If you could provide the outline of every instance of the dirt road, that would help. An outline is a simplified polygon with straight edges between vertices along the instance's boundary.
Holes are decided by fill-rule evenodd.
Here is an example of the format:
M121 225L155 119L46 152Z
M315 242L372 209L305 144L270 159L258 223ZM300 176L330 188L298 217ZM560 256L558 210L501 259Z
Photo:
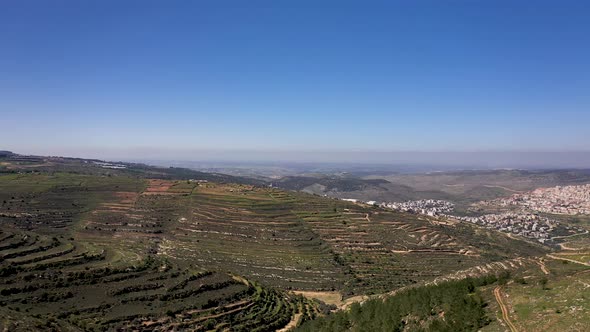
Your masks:
M536 262L540 267L544 274L548 275L550 272L546 266L543 261L539 260L540 261L536 261Z
M563 260L579 264L587 266L590 266L590 264L586 263L571 259L560 256L550 255L552 254L547 254L547 257L554 258L554 259Z
M511 321L508 314L508 310L502 299L501 286L498 286L493 290L496 300L501 308L503 320L506 322L511 331L512 332L516 332L518 331L514 325Z

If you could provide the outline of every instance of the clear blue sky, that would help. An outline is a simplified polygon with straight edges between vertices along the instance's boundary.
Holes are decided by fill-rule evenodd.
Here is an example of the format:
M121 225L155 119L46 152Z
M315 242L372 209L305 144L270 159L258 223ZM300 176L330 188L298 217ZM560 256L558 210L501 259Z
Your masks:
M141 157L141 151L172 151L180 156L187 151L211 150L304 151L573 151L590 150L590 7L589 1L381 1L38 1L1 1L0 7L0 147L20 152L80 155L107 154L109 150Z

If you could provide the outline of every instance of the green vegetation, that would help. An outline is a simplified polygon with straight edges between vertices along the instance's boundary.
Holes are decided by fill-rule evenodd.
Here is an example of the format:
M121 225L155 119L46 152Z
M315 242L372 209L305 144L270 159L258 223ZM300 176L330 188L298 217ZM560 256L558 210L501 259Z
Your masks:
M590 306L590 297L588 291L590 284L590 267L574 263L563 264L563 261L549 258L543 262L550 274L545 274L538 266L520 271L515 278L515 282L509 282L502 288L503 298L510 319L518 331L587 331L587 323L590 318L588 310ZM484 287L481 292L486 301L491 304L486 308L489 317L499 317L481 331L485 332L505 331L505 325L498 307L492 293L494 287Z
M490 322L483 309L486 305L476 288L496 282L496 276L487 276L474 279L470 278L459 281L446 282L440 284L403 290L385 299L372 299L362 304L354 303L348 311L343 311L333 314L302 324L296 331L442 331L476 331Z
M302 298L262 287L226 273L181 269L164 259L148 256L132 265L115 265L111 254L106 250L93 252L77 244L24 232L4 232L0 233L2 240L0 271L0 305L10 311L21 313L25 316L12 318L7 313L0 325L9 330L18 329L22 318L34 322L34 329L68 329L75 328L99 331L123 328L132 330L146 328L180 329L189 326L198 330L220 325L230 325L236 330L249 331L253 330L270 331L287 324L294 313L304 307L311 306L305 319L311 319L315 313L314 304ZM51 250L40 250L51 245Z

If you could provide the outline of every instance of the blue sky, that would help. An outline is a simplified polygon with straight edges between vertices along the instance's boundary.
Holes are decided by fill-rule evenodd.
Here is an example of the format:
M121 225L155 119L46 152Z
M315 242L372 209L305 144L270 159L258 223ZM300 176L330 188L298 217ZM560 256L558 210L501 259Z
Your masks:
M18 152L91 156L126 155L141 157L143 153L165 151L172 157L198 158L186 155L200 151L271 151L275 152L336 151L590 151L590 5L584 1L245 1L71 1L3 1L0 6L0 147Z

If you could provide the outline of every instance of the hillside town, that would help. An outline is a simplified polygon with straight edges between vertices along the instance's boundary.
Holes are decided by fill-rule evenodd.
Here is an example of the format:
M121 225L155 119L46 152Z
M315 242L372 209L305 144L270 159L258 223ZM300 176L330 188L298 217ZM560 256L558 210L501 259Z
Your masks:
M564 226L558 221L541 216L535 213L525 212L509 212L494 214L487 214L479 216L459 216L451 214L454 210L454 204L448 201L428 199L402 202L388 202L378 203L374 201L365 202L354 199L342 199L347 201L377 206L384 208L403 212L426 215L433 217L438 217L449 218L478 225L484 227L536 240L542 243L546 243L557 237L567 236L589 232L581 228L577 227Z
M382 207L398 211L422 214L432 216L436 216L451 212L454 210L454 204L450 202L442 200L424 199L422 200L408 201L399 203L397 202L385 202L378 205Z
M93 163L103 168L112 169L126 169L127 167L126 165L122 164L117 164L106 162L98 161L93 162Z
M516 194L506 198L502 198L494 200L481 202L477 205L484 206L518 206L535 211L548 213L573 215L580 214L590 214L590 184L585 185L571 186L559 186L548 188L540 188L524 194Z
M451 216L455 219L475 224L500 231L513 234L536 239L543 243L549 239L553 230L559 226L559 222L533 214L507 213L503 213L499 214L490 214L474 217Z

